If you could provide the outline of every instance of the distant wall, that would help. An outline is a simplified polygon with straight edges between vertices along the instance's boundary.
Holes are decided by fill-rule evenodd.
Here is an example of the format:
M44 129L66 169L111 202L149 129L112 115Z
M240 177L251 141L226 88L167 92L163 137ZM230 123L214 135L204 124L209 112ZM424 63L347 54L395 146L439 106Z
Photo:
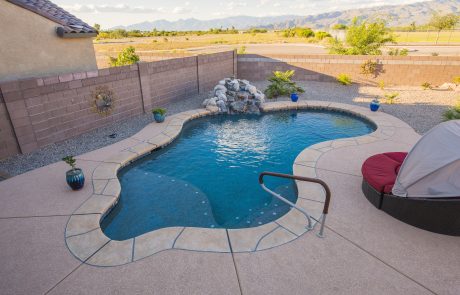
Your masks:
M423 82L428 82L434 85L439 85L446 82L451 82L453 77L460 76L460 57L434 56L366 56L320 55L295 55L291 56L287 55L275 55L265 56L259 55L247 54L238 56L238 74L240 78L255 80L265 80L276 70L285 71L291 69L296 70L294 80L329 81L335 81L335 77L341 73L349 74L355 82L367 84L375 84L379 81L384 81L386 85L413 85L420 86ZM369 59L378 62L377 70L377 75L365 75L361 74L361 65Z
M150 62L184 57L195 56L193 53L185 52L170 53L168 52L159 52L155 51L151 52L139 50L136 50L136 53L139 57L141 62ZM100 69L110 67L109 60L110 56L116 58L120 52L99 52L99 50L96 54L97 67Z
M6 1L0 1L0 44L1 48L0 61L0 82L33 77L37 77L62 73L68 73L95 70L97 69L95 54L92 42L92 38L83 38L67 39L59 38L55 31L58 24L46 18Z
M0 83L0 159L22 152L27 153L44 146L70 138L98 127L149 111L152 107L163 106L169 102L185 100L192 95L211 90L219 80L236 74L236 52L232 51L213 54L173 59L148 63L139 63L135 65L37 78L26 79ZM97 86L107 86L115 95L115 107L112 113L106 116L95 113L92 108L93 94Z

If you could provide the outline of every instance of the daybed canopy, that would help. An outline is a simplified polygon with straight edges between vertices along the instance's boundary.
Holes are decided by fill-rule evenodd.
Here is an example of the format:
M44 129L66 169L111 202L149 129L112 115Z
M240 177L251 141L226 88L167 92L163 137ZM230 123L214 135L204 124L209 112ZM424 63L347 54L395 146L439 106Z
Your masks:
M401 167L392 191L393 194L401 197L418 198L435 198L460 197L460 120L454 120L442 123L433 128L419 140L406 157Z

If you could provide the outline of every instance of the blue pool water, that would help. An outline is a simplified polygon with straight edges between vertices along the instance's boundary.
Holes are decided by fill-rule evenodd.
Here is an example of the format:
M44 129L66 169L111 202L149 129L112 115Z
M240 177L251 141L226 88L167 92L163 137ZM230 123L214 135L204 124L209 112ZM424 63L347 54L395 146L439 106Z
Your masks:
M106 235L112 239L121 240L128 239L159 228L174 226L186 226L216 228L240 228L251 227L266 223L278 218L289 211L289 207L263 191L258 183L258 174L263 171L269 171L292 174L292 165L297 155L308 146L320 142L340 138L353 137L370 133L374 130L374 126L368 122L348 114L324 111L301 111L297 112L278 112L261 115L226 115L197 119L186 124L180 136L170 145L121 170L119 174L122 190L119 202L103 221L101 226ZM293 202L297 199L295 184L292 181L266 178L267 186L274 189Z

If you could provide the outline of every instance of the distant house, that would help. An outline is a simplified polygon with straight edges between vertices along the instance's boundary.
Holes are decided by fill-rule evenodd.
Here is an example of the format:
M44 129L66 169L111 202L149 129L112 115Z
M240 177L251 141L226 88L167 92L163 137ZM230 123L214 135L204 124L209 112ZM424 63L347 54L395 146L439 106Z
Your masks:
M96 70L97 66L92 40L98 33L95 29L58 6L47 0L0 0L0 7L0 82L23 78L37 77L64 73Z

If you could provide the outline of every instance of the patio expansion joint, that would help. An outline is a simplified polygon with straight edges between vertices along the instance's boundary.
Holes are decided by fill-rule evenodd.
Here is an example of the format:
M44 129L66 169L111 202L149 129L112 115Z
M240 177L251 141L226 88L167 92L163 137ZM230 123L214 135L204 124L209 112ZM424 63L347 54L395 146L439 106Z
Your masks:
M83 261L78 260L82 262L77 266L69 273L60 280L52 287L43 294L48 294L60 284L69 277L79 268L83 265L85 264L86 266L86 262L90 259L103 248L112 240L110 240L105 243L98 249L96 251Z
M343 239L347 242L359 249L368 255L382 263L394 271L398 273L409 280L423 288L429 292L435 295L439 294L435 292L423 284L406 274L389 263L388 263L379 257L368 250L361 246L357 243L341 234L330 226L329 225L325 225L325 229L326 228L337 235Z
M240 277L236 263L234 255L234 252L232 246L230 237L228 231L228 229L225 229L226 233L231 255L234 268L237 280L240 293L240 295L242 295L243 294L241 284Z

